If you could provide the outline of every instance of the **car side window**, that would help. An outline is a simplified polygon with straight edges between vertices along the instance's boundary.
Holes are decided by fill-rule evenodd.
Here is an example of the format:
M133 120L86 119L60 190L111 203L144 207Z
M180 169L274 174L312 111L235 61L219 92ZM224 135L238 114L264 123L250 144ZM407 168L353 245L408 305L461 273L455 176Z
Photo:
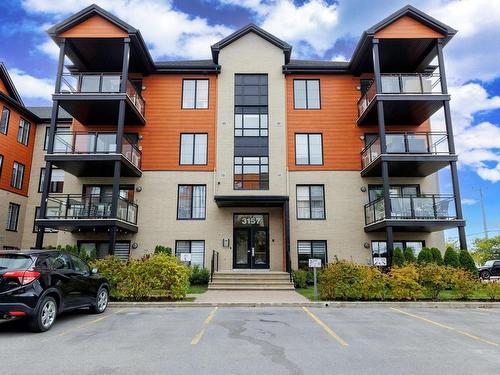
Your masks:
M72 267L75 272L82 273L87 273L89 272L89 268L80 258L73 256L71 256L72 263Z
M495 261L497 262L494 262L493 266L496 267L500 267L500 261Z
M70 263L68 257L63 254L58 254L60 255L56 255L49 257L48 262L49 266L54 270L56 270L65 271L70 270Z

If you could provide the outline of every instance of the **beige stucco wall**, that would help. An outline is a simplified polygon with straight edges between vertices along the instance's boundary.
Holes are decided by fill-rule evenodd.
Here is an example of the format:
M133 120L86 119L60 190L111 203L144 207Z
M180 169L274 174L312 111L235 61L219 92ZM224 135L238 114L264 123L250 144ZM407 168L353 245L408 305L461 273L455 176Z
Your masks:
M21 195L10 192L4 190L0 190L0 250L5 246L17 247L20 248L22 244L22 236L26 212L26 208L27 198ZM7 221L9 203L14 203L20 205L20 209L18 221L17 231L9 231L5 230Z
M219 55L219 63L221 67L221 72L217 80L217 147L216 164L217 174L216 195L287 195L286 162L287 149L286 138L286 114L285 79L282 73L282 67L284 63L284 55L282 50L253 33L249 33L222 49ZM233 190L234 121L234 75L240 73L268 74L269 146L269 175L270 183L269 190Z

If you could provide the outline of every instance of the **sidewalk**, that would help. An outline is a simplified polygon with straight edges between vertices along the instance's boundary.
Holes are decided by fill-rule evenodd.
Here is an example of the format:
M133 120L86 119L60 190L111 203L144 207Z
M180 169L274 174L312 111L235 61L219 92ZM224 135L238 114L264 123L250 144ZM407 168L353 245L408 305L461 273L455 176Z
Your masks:
M310 301L306 298L293 290L279 291L265 291L261 290L255 291L244 290L246 291L236 290L232 291L228 290L208 290L208 291L198 296L194 301L198 303L208 303L225 304L229 303L240 304L265 304L269 303L278 304L292 304L309 303Z

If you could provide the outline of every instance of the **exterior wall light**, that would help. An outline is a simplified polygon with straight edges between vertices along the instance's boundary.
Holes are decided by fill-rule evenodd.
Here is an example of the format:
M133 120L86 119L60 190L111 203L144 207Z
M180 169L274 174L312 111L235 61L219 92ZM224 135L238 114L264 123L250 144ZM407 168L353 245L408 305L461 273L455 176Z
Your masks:
M133 242L131 246L133 249L137 249L138 248L138 244L135 242Z
M360 189L361 192L366 192L367 190L367 188L365 186L361 186Z
M137 192L141 192L143 188L141 188L143 187L139 185L136 187L136 190Z
M369 249L370 247L370 243L368 242L364 242L364 248Z

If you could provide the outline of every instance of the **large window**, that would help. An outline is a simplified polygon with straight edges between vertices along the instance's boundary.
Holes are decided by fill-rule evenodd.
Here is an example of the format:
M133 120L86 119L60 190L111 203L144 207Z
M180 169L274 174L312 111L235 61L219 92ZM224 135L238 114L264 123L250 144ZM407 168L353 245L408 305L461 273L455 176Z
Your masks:
M250 107L242 107L237 110L243 113L235 113L235 136L252 136L250 137L259 136L268 136L268 119L267 108L260 107L256 108Z
M182 107L182 108L187 109L204 109L208 108L208 102L209 80L205 79L194 79L196 80L187 79L183 80Z
M186 263L192 266L199 266L200 268L204 268L204 261L205 245L204 241L178 240L176 242L175 253L178 258L181 258L181 254L186 253L191 254L191 261Z
M409 248L411 248L416 258L420 252L425 245L424 241L393 241L393 249L399 248L402 250ZM375 257L380 257L387 258L387 245L386 241L372 241L372 255L375 259Z
M324 185L297 185L297 219L312 219L316 220L321 219L325 219L325 212L324 189Z
M2 173L3 162L4 158L3 155L0 154L0 177Z
M308 269L309 267L308 263L310 259L321 259L323 267L327 264L327 250L326 241L322 240L310 240L306 241L297 241L298 259L298 269Z
M49 193L62 193L64 184L64 177L65 175L63 170L54 168L52 170L51 180L49 186ZM38 192L42 192L43 188L45 173L45 168L41 168L40 172L39 185Z
M10 111L7 107L3 107L3 108L0 119L0 133L5 134L7 134L8 130L9 121L10 117Z
M40 207L36 207L35 210L34 220L33 229L33 233L37 233L38 231L38 227L36 224L36 220L39 216L40 212ZM58 230L50 228L45 228L44 231L46 233L57 233L58 231Z
M296 165L323 165L322 134L295 134L295 157Z
M11 231L17 231L19 214L20 209L20 205L13 203L9 203L7 221L6 226L6 230Z
M320 109L320 85L319 80L315 79L313 80L294 80L294 109Z
M21 143L25 145L28 145L29 140L29 136L31 124L27 121L21 117L19 126L17 139L19 143Z
M403 196L415 196L420 193L420 189L419 185L390 185L389 191L390 195ZM372 202L382 197L383 197L383 187L380 185L369 185L369 201Z
M205 219L206 205L206 185L179 185L178 190L178 202L177 219Z
M22 189L23 180L25 167L23 164L16 162L13 163L13 168L11 182L11 186L17 189Z
M208 135L205 133L198 133L196 134L181 134L180 164L183 165L203 165L207 164L207 143Z
M264 190L269 189L269 174L268 157L234 157L234 189L259 189Z

